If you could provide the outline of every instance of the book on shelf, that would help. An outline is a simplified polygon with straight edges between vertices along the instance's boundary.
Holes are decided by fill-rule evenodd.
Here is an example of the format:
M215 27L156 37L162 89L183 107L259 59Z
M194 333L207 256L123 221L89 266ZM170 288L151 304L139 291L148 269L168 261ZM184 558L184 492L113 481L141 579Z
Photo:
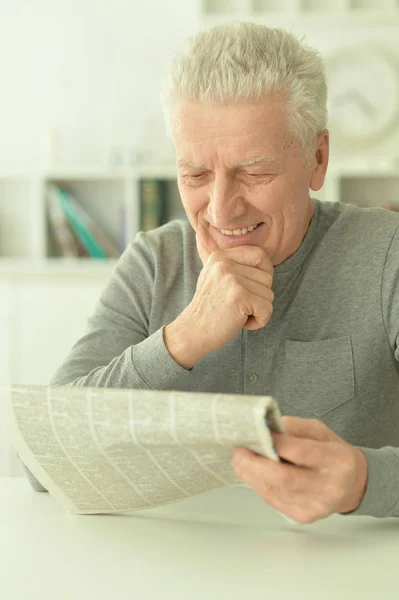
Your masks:
M51 185L46 188L46 203L49 225L55 242L63 257L79 257L80 253L80 249L76 239L69 227L68 220L58 200L58 193L54 186Z
M167 207L165 183L164 181L157 179L144 179L140 181L140 230L145 232L158 227L166 221Z
M120 256L120 252L103 232L94 220L77 200L69 191L54 184L48 185L48 197L53 198L52 205L57 204L58 208L63 214L66 220L71 234L75 241L75 247L77 248L78 256L83 256L82 251L86 255L97 259L116 258Z

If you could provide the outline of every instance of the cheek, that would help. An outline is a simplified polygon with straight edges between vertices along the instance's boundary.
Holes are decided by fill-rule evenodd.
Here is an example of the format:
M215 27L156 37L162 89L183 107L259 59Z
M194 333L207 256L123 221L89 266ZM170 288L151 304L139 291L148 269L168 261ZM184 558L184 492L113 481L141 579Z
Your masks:
M278 178L275 179L275 180L268 184L257 189L254 189L248 193L251 204L264 214L271 216L275 213L280 212L285 208L290 197L287 188L286 182Z
M178 187L180 198L189 220L194 229L196 228L194 226L197 220L197 214L203 210L206 204L205 198L204 194L199 191L201 190L188 189L178 183Z

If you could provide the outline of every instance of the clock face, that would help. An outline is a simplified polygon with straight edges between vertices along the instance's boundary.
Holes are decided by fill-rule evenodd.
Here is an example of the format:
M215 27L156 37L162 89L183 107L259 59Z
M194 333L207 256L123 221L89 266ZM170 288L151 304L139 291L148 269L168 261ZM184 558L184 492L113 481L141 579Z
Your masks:
M384 49L374 46L362 46L341 50L329 60L326 61L326 70L328 90L329 127L332 135L332 144L335 140L341 145L362 147L371 145L390 135L393 129L399 122L399 62Z

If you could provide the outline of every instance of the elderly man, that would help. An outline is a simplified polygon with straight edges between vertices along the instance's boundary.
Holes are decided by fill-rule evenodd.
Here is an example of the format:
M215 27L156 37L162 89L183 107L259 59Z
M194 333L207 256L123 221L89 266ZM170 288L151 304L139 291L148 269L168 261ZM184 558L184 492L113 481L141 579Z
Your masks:
M150 232L138 234L126 249L99 300L85 335L78 341L52 380L52 385L97 386L273 395L284 415L285 434L273 434L280 464L257 455L244 448L236 449L232 462L238 476L278 511L305 524L335 513L399 517L399 352L397 345L399 326L399 215L382 209L363 209L349 204L323 203L308 196L322 187L328 166L329 136L326 126L326 84L321 56L287 32L248 22L201 31L174 59L162 95L167 125L175 145L180 195L189 221L176 220Z

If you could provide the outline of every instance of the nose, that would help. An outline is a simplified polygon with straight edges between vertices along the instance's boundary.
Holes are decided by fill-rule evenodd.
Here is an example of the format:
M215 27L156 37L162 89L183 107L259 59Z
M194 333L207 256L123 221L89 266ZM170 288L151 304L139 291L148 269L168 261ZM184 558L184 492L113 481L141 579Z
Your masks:
M208 194L208 208L207 210L210 222L217 228L228 228L233 224L245 213L245 208L240 200L238 184L226 175L216 175L210 185Z

